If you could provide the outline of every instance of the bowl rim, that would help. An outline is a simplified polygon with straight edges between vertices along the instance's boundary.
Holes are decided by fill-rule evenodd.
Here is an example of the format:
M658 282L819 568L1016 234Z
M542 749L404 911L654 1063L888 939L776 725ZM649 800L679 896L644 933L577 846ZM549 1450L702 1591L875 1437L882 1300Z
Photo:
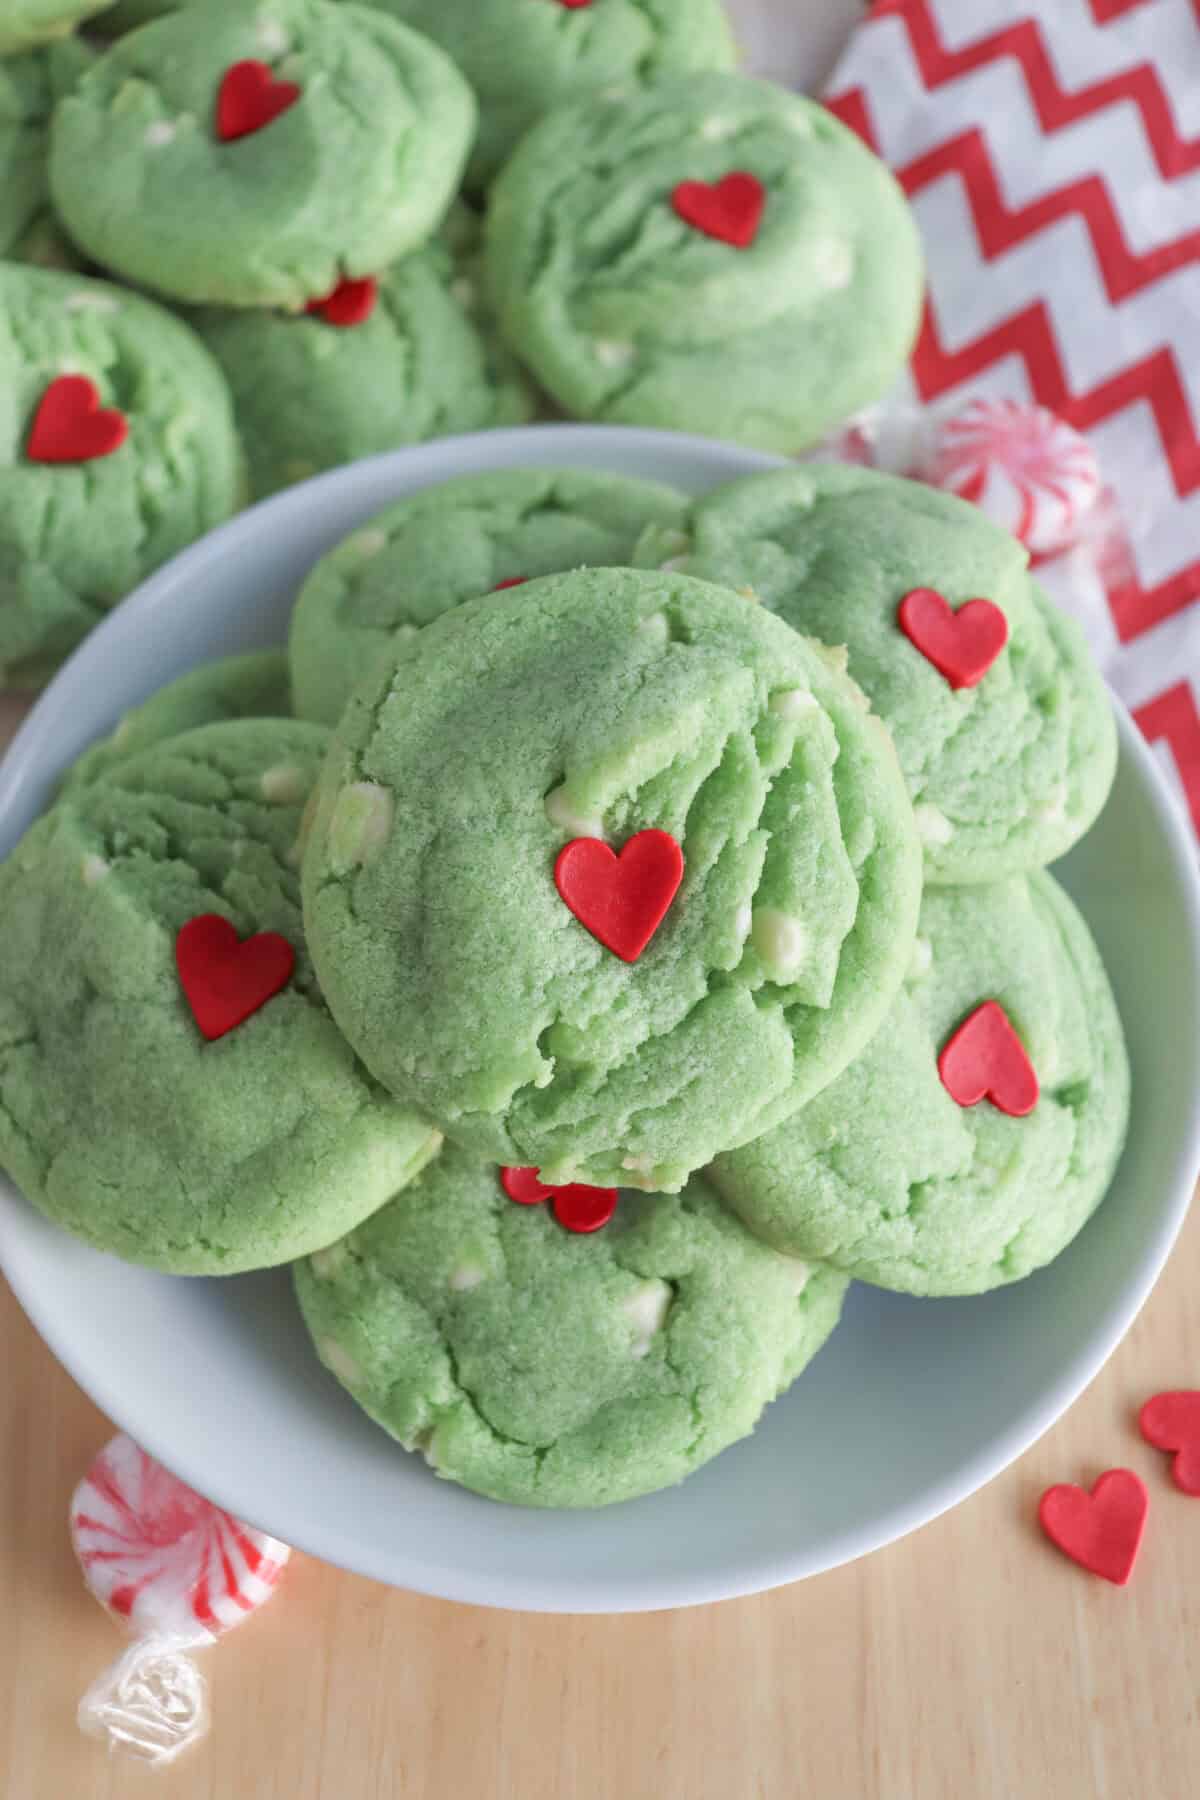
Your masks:
M59 1325L39 1282L25 1280L0 1231L0 1268L28 1318L53 1354L102 1411L180 1478L222 1507L319 1558L390 1585L444 1599L525 1611L611 1613L660 1610L752 1595L854 1561L932 1521L994 1479L1050 1427L1094 1378L1125 1335L1155 1285L1186 1216L1200 1168L1200 1097L1174 1153L1158 1219L1122 1289L1056 1376L1011 1422L957 1468L869 1526L852 1527L825 1541L820 1553L804 1547L792 1556L749 1556L716 1571L665 1573L650 1583L605 1573L602 1590L562 1595L559 1578L512 1577L496 1566L484 1581L396 1544L385 1554L333 1520L302 1527L256 1518L252 1473L241 1477L232 1466L214 1478L158 1423L145 1430L104 1375L90 1368ZM503 466L514 449L537 467L539 445L594 450L601 438L613 447L615 473L619 449L688 455L731 480L731 460L744 472L789 466L785 460L682 434L606 426L550 425L471 435L407 448L323 474L241 513L167 563L113 610L55 675L15 734L0 763L0 820L27 799L23 791L39 773L55 775L49 725L60 712L60 694L96 659L135 637L145 617L172 604L215 550L228 550L306 508L320 491L351 488L368 468L403 477L416 468L447 468L417 486ZM1200 877L1187 825L1151 751L1123 704L1113 695L1122 757L1132 760L1143 797L1152 810L1187 925L1187 955L1180 954L1181 980L1185 967L1192 1015L1200 1020Z

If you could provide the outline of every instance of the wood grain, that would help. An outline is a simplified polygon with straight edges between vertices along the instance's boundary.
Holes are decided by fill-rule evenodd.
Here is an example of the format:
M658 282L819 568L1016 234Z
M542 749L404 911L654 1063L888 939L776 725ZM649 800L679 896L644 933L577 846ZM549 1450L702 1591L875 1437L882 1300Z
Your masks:
M1161 1387L1200 1384L1200 1316L1194 1302L1200 1215L1194 1211L1161 1284L1124 1345L1064 1421L984 1492L916 1535L860 1563L767 1596L691 1611L608 1619L505 1614L451 1605L385 1589L299 1557L274 1603L209 1655L216 1728L184 1764L162 1776L114 1759L75 1731L77 1697L119 1648L119 1636L85 1593L67 1547L69 1491L110 1428L44 1349L7 1291L0 1288L0 1787L4 1800L117 1800L164 1792L174 1800L460 1800L710 1800L942 1800L1185 1800L1200 1764L1200 1505L1171 1488L1166 1461L1136 1437L1139 1401ZM1083 1575L1044 1544L1033 1523L1037 1494L1054 1479L1090 1480L1113 1463L1137 1468L1151 1489L1150 1523L1140 1564L1125 1591Z

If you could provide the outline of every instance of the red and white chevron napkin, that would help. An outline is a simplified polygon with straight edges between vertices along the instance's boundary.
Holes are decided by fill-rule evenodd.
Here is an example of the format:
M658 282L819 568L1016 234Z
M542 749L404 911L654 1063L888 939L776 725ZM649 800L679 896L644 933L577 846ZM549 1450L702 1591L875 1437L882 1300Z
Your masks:
M1200 829L1200 0L877 0L855 33L829 84L828 104L890 163L914 204L929 263L929 297L921 335L893 416L918 406L945 418L977 396L1040 402L1089 438L1117 504L1099 538L1039 568L1056 595L1081 616L1111 682L1131 708Z

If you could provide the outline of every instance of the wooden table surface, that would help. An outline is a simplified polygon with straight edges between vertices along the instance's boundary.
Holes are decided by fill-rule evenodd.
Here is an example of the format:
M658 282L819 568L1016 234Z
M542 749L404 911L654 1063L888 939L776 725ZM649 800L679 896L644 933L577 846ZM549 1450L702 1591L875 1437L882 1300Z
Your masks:
M1183 1800L1197 1791L1200 1747L1200 1505L1172 1488L1165 1459L1140 1442L1134 1423L1140 1401L1164 1387L1200 1386L1200 1208L1196 1208L1142 1317L1090 1390L1037 1446L975 1498L919 1533L857 1564L759 1598L688 1611L616 1618L562 1618L492 1612L409 1596L297 1556L271 1606L203 1659L212 1682L215 1730L185 1761L162 1773L116 1758L76 1731L79 1695L121 1648L121 1637L84 1590L68 1544L69 1492L112 1429L45 1349L0 1281L0 1800L277 1800L784 1800ZM1090 1481L1115 1464L1139 1470L1152 1494L1148 1536L1131 1585L1123 1591L1083 1574L1044 1544L1035 1525L1036 1496L1053 1480ZM7 740L18 709L0 699L0 744Z

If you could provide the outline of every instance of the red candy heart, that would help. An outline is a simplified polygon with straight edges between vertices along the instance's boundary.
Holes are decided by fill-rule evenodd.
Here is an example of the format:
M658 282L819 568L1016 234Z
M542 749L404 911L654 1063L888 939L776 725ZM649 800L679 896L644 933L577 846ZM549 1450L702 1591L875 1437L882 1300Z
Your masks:
M567 1230L579 1234L589 1234L605 1226L614 1214L618 1197L616 1189L573 1184L555 1187L542 1183L538 1169L525 1167L502 1167L501 1184L509 1198L521 1205L540 1204L549 1198L556 1221Z
M757 235L765 206L766 192L758 178L746 172L732 172L715 184L695 180L680 182L672 191L671 202L676 213L683 221L706 235L741 249L751 248Z
M320 316L329 325L341 328L350 328L364 323L371 316L377 301L378 285L374 276L358 279L345 279L326 296L309 302L305 309L308 314Z
M1038 1079L1022 1043L1002 1007L995 1001L986 1001L972 1012L945 1045L938 1060L938 1071L944 1087L961 1107L972 1107L986 1097L999 1110L1012 1117L1024 1117L1034 1110L1039 1097Z
M227 143L258 132L298 101L302 91L298 84L276 79L269 64L257 60L243 60L229 67L222 78L217 97L215 125L218 139Z
M1139 1427L1145 1440L1155 1448L1176 1452L1172 1466L1174 1484L1185 1494L1200 1497L1200 1391L1175 1391L1158 1394L1146 1402L1139 1415Z
M555 882L561 898L580 923L609 950L628 963L637 961L670 908L684 874L684 858L678 842L664 830L646 829L628 840L618 857L602 839L578 838L563 847L555 863Z
M534 1168L504 1166L501 1170L501 1184L510 1199L522 1205L539 1204L549 1199L554 1190L541 1182L538 1170Z
M917 649L956 690L972 687L980 682L1002 652L1008 640L1008 621L1002 610L986 598L971 599L955 611L937 591L923 587L907 594L899 605L897 617L901 629Z
M580 9L591 5L593 0L558 0L558 4L569 10Z
M220 1038L253 1014L286 985L293 972L295 957L292 946L278 932L259 933L241 942L232 923L218 914L196 916L185 923L176 938L176 961L182 988L202 1035L210 1041Z
M118 409L101 409L98 389L89 378L81 375L66 375L54 380L44 392L35 414L26 449L28 460L46 463L69 463L89 461L112 454L126 442L129 429L127 417Z
M509 578L500 582L493 588L492 592L498 592L513 588L525 584L529 578L525 577L518 577L514 578Z
M1102 1473L1090 1493L1075 1484L1057 1484L1041 1496L1038 1512L1041 1527L1054 1544L1080 1566L1118 1585L1126 1585L1131 1575L1143 1535L1148 1509L1147 1490L1137 1474L1123 1468Z

